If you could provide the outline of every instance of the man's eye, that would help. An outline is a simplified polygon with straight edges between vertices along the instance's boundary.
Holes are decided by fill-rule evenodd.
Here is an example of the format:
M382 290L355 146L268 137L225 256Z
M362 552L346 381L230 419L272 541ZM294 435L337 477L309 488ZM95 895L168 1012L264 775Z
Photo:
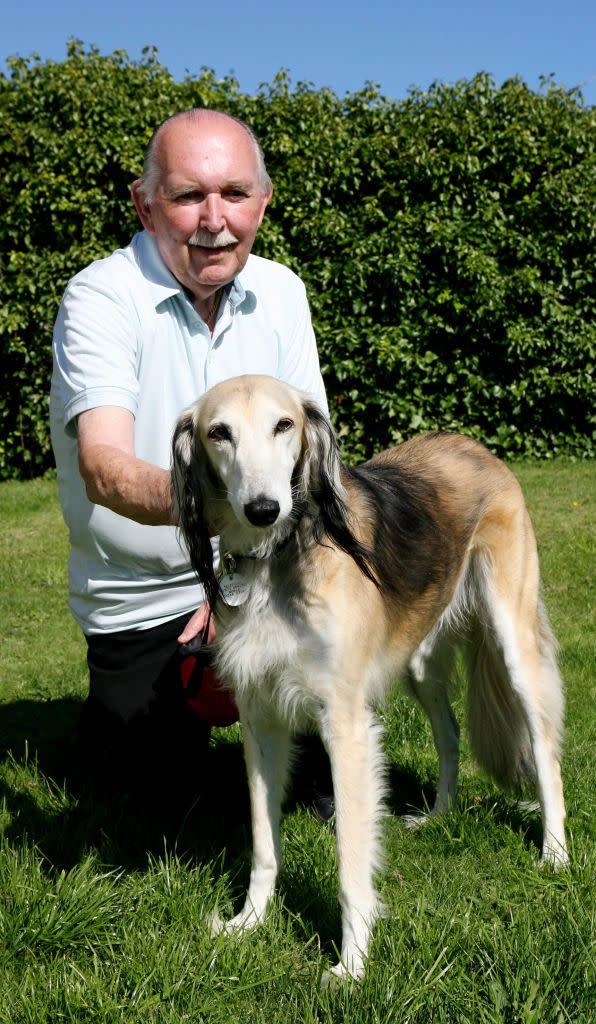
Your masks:
M227 427L222 424L213 426L207 433L209 440L216 442L231 441L231 435Z
M190 203L194 203L202 201L203 195L199 192L187 192L189 193L184 193L174 196L174 202L178 204Z
M279 420L274 429L274 433L275 435L289 431L294 426L294 422L289 418L283 418Z

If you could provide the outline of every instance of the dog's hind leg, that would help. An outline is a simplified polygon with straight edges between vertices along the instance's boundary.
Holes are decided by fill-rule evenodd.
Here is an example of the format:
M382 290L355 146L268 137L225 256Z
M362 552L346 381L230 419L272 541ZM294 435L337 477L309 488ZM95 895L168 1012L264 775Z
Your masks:
M455 804L459 761L459 728L449 700L448 690L453 668L454 654L452 642L448 636L435 637L431 633L417 649L409 663L407 680L408 686L425 711L430 721L439 761L439 771L437 791L431 814L435 816L444 813ZM427 815L407 815L406 823L413 826L423 823Z
M513 615L507 604L495 595L490 602L493 624L509 683L517 699L529 738L543 822L542 862L558 866L566 864L568 860L564 828L565 808L559 758L559 745L562 728L563 710L562 686L555 660L553 639L544 612L539 605L537 623L524 623L523 618Z
M261 715L252 713L250 709L246 711L240 709L251 806L253 845L253 855L249 887L244 905L239 914L227 922L215 921L212 929L214 933L224 930L228 932L238 929L250 929L263 920L267 906L273 894L281 860L279 834L282 802L287 778L291 745L289 733L285 725L275 720L264 721Z
M336 815L336 830L342 915L342 941L340 962L329 972L333 978L362 977L373 925L379 913L379 901L373 885L373 875L379 861L380 837L380 813L384 791L379 737L381 730L372 713L361 702L359 697L344 694L326 711L322 726L322 735L330 756L333 778Z
M525 532L518 531L503 552L495 546L485 569L480 596L477 635L470 676L468 719L472 749L480 764L499 784L515 789L525 777L535 778L543 821L542 862L558 866L568 862L564 828L565 810L559 758L564 706L562 684L556 663L555 643L539 594L538 566L533 535L529 526ZM512 572L511 565L523 567L516 573ZM523 559L516 549L516 544L523 553Z

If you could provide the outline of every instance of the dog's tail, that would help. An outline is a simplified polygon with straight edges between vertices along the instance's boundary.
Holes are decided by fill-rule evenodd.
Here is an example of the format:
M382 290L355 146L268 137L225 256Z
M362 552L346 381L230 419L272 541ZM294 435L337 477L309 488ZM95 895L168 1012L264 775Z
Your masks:
M539 671L532 671L529 660L522 657L516 637L515 623L504 622L492 599L491 572L487 561L476 565L476 587L482 590L481 610L472 629L467 651L469 679L467 715L469 736L473 755L482 769L502 787L518 792L525 780L535 781L535 769L528 724L531 715L540 715L548 724L548 731L557 748L560 741L563 718L562 685L556 662L556 645L542 601L538 598L532 632L535 645L533 664Z
M525 780L534 778L534 767L529 734L521 705L511 686L509 676L502 656L494 639L489 637L481 627L476 627L468 653L469 663L469 676L467 718L470 743L473 755L481 768L501 786L517 792Z

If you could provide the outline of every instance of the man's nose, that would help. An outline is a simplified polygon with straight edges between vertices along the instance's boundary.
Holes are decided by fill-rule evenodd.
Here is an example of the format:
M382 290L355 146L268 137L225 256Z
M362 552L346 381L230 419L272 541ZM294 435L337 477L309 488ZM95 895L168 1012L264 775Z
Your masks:
M210 193L205 197L201 206L201 226L212 233L216 233L222 230L225 226L222 202L221 198L218 194Z

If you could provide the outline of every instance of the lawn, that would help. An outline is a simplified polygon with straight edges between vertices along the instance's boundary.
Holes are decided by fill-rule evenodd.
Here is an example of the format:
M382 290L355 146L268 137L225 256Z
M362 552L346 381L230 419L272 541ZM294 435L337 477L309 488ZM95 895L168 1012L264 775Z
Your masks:
M527 495L540 545L546 603L559 642L567 696L567 723L563 766L572 865L558 874L537 868L540 816L522 812L475 769L464 741L459 804L447 817L413 833L405 828L399 814L432 799L437 767L429 728L420 711L398 693L382 708L391 787L385 834L387 857L379 884L390 913L377 927L365 982L328 991L318 985L340 939L333 829L291 799L283 825L284 866L275 903L264 927L248 936L210 940L207 923L216 903L225 911L239 905L250 864L250 828L238 726L216 732L208 772L208 793L187 802L104 797L81 773L73 734L86 683L85 646L65 606L67 543L52 479L0 485L1 536L0 775L0 1024L108 1023L123 1024L347 1022L358 1024L447 1022L578 1023L596 1020L594 857L596 791L593 580L595 475L593 465L563 463L514 465Z

